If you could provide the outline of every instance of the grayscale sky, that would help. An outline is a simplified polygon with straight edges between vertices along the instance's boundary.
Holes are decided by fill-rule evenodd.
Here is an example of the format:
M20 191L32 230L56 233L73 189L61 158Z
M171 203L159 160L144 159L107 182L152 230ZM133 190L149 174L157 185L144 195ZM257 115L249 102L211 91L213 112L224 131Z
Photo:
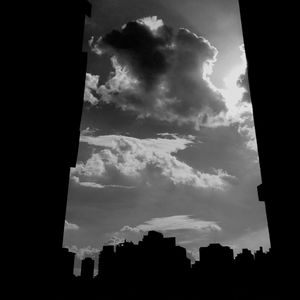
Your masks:
M100 0L92 2L92 17L86 20L83 49L88 52L88 61L82 118L80 143L77 165L71 170L64 239L64 245L77 252L79 256L96 253L105 244L116 244L124 240L138 241L146 230L159 230L166 236L175 236L178 244L184 246L193 257L198 258L198 249L214 241L233 247L236 253L245 247L255 250L260 246L269 249L269 238L265 214L264 204L258 201L256 187L261 182L250 98L246 73L246 62L237 0Z

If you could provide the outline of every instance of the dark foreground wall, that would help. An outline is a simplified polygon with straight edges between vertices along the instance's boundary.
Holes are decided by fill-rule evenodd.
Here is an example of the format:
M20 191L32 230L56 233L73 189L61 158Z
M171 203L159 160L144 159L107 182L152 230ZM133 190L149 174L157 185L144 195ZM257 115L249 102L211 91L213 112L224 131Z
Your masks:
M60 284L59 279L62 269L59 253L62 246L70 167L75 166L79 139L79 130L83 100L87 54L82 52L82 45L85 20L91 12L91 5L86 0L55 0L53 1L24 2L22 6L16 3L12 9L5 11L10 20L6 25L5 31L12 29L13 44L3 39L2 46L11 50L12 58L5 57L12 71L12 76L6 75L13 84L11 88L6 85L6 90L10 92L10 97L3 97L3 104L8 102L9 108L1 111L2 119L7 116L6 125L10 139L3 139L3 148L9 152L3 156L3 162L9 162L9 167L3 171L9 184L3 184L9 193L2 193L11 205L9 209L2 209L2 216L8 217L3 230L5 237L1 240L10 250L6 252L9 258L4 259L9 265L3 276L11 282L7 298L12 299L26 298L31 299L59 299Z
M258 188L259 200L265 202L271 245L278 267L276 268L277 276L273 286L275 294L281 288L286 292L292 292L297 253L294 247L296 239L292 233L293 229L293 215L295 211L298 192L298 178L296 165L298 158L297 133L299 126L297 122L297 102L294 88L292 88L295 76L292 72L294 68L294 52L291 46L298 23L293 13L296 9L290 1L283 3L272 1L255 1L239 0L246 55L248 63L248 74L254 117L262 179L262 183Z
M279 256L287 248L286 229L282 222L283 218L289 214L294 204L295 186L292 185L293 176L289 172L289 163L292 159L292 149L296 144L296 140L290 137L292 121L292 116L287 114L284 108L288 103L292 104L291 90L287 84L287 71L287 62L292 56L289 49L285 48L284 37L281 33L284 11L285 7L267 1L258 4L254 1L239 0L245 48L248 65L248 73L251 97L253 109L262 179L262 185L258 187L259 198L266 203L268 223L272 248Z
M9 271L3 275L12 281L11 293L19 293L23 298L36 299L60 299L58 275L61 270L57 254L58 249L62 246L63 228L67 193L69 168L75 163L83 92L85 56L81 50L84 15L89 13L89 8L83 0L62 0L58 1L43 1L36 4L26 2L26 11L16 5L13 10L7 11L10 21L6 25L5 30L14 26L13 43L3 43L4 47L14 51L12 61L16 63L11 67L13 76L9 77L13 87L3 89L10 92L10 98L4 98L3 103L9 102L9 110L2 109L2 117L8 116L9 120L3 128L11 139L7 140L3 139L3 147L9 153L2 160L10 165L3 172L9 184L3 187L10 193L3 193L3 203L11 202L11 208L2 210L2 216L9 219L2 228L5 255L1 258L9 263ZM298 75L291 72L297 70L297 29L299 17L292 13L298 11L292 2L258 1L240 0L241 13L247 59L249 64L249 80L254 112L263 185L260 189L260 199L266 202L272 246L282 266L277 269L274 285L275 296L281 287L287 294L293 290L287 284L291 282L297 251L296 243L299 236L290 234L295 228L293 212L297 212L299 176L291 171L298 171L298 104ZM286 296L272 299L293 299ZM9 294L8 299L20 298ZM18 21L17 10L22 16ZM153 287L149 283L149 289L153 291ZM191 284L194 288L198 281ZM262 275L261 282L266 279Z

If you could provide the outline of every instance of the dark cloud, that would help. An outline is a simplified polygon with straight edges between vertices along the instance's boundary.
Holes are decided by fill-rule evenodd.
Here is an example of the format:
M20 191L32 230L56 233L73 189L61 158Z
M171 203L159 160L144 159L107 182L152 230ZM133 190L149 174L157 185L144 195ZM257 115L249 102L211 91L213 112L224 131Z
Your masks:
M92 47L97 53L110 52L114 69L109 80L97 90L101 102L114 103L123 110L135 111L139 117L153 117L161 120L176 121L182 124L192 122L197 127L213 123L212 119L227 111L223 97L211 84L207 76L208 70L216 60L217 50L204 38L197 35L186 29L181 28L176 33L162 22L154 17L149 17L147 22L143 19L127 23L120 31L115 30L92 43Z
M158 34L154 35L146 25L136 22L128 22L121 31L114 30L110 33L103 37L101 43L104 47L108 46L117 56L120 63L127 65L134 76L142 80L146 87L151 87L156 82L159 77L167 71L168 67L167 49L170 44L172 37L172 30L165 25L158 29Z
M222 100L221 95L210 87L208 82L203 77L205 65L213 62L217 54L217 50L205 39L194 34L186 29L180 29L175 38L175 42L176 48L174 49L172 67L168 75L169 93L167 93L167 97L172 99L176 97L177 101L172 105L172 109L176 115L181 115L185 117L195 116L199 113L205 111L208 107L210 113L214 115L226 110L225 104ZM202 115L202 122L206 124L207 118L207 114Z

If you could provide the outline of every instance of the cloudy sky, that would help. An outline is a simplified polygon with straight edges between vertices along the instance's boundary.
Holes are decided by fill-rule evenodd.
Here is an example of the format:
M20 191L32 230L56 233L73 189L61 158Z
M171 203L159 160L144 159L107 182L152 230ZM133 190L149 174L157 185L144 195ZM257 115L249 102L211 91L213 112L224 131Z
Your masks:
M81 255L97 252L105 244L115 244L125 240L138 241L147 230L159 230L167 236L176 236L177 242L197 257L199 247L215 242L232 246L237 253L243 246L255 250L261 245L267 250L270 245L263 202L258 202L256 187L261 181L252 114L251 102L246 73L246 62L237 0L126 0L93 0L92 18L86 20L86 24L83 49L88 52L88 61L81 127L80 145L76 167L71 169L64 239L64 244Z

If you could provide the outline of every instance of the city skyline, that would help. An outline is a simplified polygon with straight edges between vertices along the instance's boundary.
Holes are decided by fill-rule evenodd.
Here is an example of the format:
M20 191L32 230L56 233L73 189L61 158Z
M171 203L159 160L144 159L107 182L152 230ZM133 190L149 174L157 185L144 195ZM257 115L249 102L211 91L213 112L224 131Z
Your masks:
M116 244L107 244L103 245L97 249L87 249L81 252L75 247L68 247L64 249L69 251L73 258L73 275L82 277L82 264L87 261L89 262L93 261L93 277L96 277L99 273L100 268L99 263L99 257L106 247L113 247L115 253L119 246L127 245L131 245L138 246L143 242L144 237L154 232L163 236L162 232L156 231L143 232L144 233L139 240L135 242L124 240L123 242ZM242 248L239 252L235 252L230 246L225 245L215 242L201 247L196 251L200 254L201 249L211 249L215 247L223 249L228 248L232 251L232 257L234 260L238 258L245 253L252 255L254 258L257 253L267 254L271 252L271 248L266 249L262 246L260 246L256 249L249 250L248 248ZM186 257L190 262L190 267L193 268L197 267L199 262L201 262L201 255L194 256L188 251L186 251ZM172 239L174 242L174 246L178 246L184 248L184 245L179 245L177 242L175 237L168 237L168 239Z
M77 166L71 170L64 239L64 245L80 254L99 251L99 246L105 244L116 244L126 239L136 242L145 231L152 230L162 231L166 236L176 236L178 243L194 255L197 248L216 242L233 247L236 253L243 248L256 249L261 246L268 250L269 242L264 205L258 202L256 186L260 184L260 175L250 98L247 88L246 64L237 1L189 1L182 2L175 1L130 1L125 4L120 1L94 1L92 18L86 21L84 47L88 53L88 61ZM136 43L135 36L146 43ZM131 4L134 9L126 10L125 6Z
M76 274L75 253L71 252L67 248L63 248L61 254L64 262L63 275L66 282L74 283L78 280L78 288L85 290L85 283L98 289L100 288L105 295L110 290L109 286L124 280L124 275L127 275L132 280L137 283L141 275L144 280L147 273L151 278L154 274L160 274L158 278L152 282L157 285L160 279L173 282L174 280L179 282L183 288L187 282L197 282L202 280L203 287L207 287L207 292L209 292L210 281L210 275L221 275L227 274L227 280L222 277L224 289L226 287L226 294L232 290L237 296L237 293L232 283L233 278L238 281L240 280L242 294L247 290L247 285L254 280L260 278L256 276L263 273L268 276L272 275L271 266L276 266L271 249L267 252L261 247L253 253L247 248L242 249L242 252L235 255L232 248L216 243L212 243L205 247L199 247L200 258L194 261L189 257L185 248L177 244L175 237L165 237L162 233L155 231L149 231L143 235L142 239L137 243L130 242L126 241L117 245L104 245L96 258L86 256L81 262L81 269ZM264 282L263 287L258 281L255 283L263 289L252 290L254 297L259 293L268 292L268 283ZM168 293L172 292L167 288ZM93 293L93 289L88 292Z

